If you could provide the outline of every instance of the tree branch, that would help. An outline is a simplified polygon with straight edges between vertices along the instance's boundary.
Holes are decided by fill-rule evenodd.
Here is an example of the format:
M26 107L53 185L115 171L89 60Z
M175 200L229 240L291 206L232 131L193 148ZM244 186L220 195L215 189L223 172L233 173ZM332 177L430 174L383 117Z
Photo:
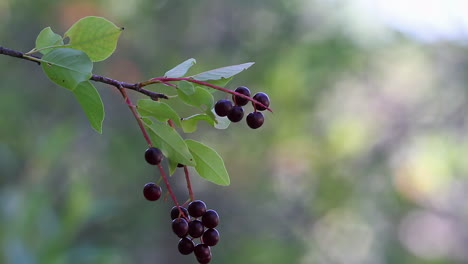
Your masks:
M154 100L159 100L160 98L167 99L169 98L165 94L161 93L154 92L143 88L139 83L129 83L116 80L106 77L94 74L93 74L90 80L107 84L111 85L118 89L122 87L141 93L149 97ZM33 59L31 58L41 59L35 56L29 55L28 54L27 58L23 52L10 49L0 46L0 54L30 61L34 62L40 65L39 61Z

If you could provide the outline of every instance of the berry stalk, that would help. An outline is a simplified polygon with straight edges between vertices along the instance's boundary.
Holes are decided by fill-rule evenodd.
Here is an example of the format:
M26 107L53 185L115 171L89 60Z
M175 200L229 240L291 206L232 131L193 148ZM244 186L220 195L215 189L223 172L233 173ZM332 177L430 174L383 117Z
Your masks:
M141 130L145 139L150 147L154 146L153 145L151 140L145 128L141 117L136 110L135 106L127 95L125 89L122 88L124 87L118 86L119 90L124 98L126 103L131 110L138 123ZM177 200L168 180L164 170L161 164L157 164L160 171L162 177L165 183L167 189L175 205L179 207L180 212L182 213Z

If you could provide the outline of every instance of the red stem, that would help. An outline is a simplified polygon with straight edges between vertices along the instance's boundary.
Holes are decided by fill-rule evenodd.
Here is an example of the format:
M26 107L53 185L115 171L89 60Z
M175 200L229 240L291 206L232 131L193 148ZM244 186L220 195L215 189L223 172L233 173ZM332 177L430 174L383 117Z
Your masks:
M142 131L143 135L149 146L150 148L152 145L152 143L150 138L145 128L141 118L136 110L135 104L134 106L131 101L127 95L125 89L121 88L123 87L118 87L119 90L124 98L126 103L132 112L132 113L136 119L141 131Z
M140 87L155 83L160 83L169 84L166 82L175 81L181 81L183 80L191 82L210 87L215 89L241 97L261 106L265 107L268 111L273 112L270 108L266 106L254 99L250 97L245 95L220 86L209 83L209 82L197 80L189 77L178 77L168 78L163 76L161 77L156 77L144 82L140 83Z
M189 192L189 196L191 201L194 201L194 195L192 189L190 177L188 169L186 165L184 165L184 171L187 184L187 188Z
M188 169L186 165L184 165L184 171L187 184L187 187L189 194L190 201L194 201L194 196L191 184L190 177ZM175 129L175 125L173 121L170 119L169 118L168 122L171 127Z
M124 98L126 103L131 110L138 123L141 130L147 142L150 147L153 145L151 140L145 128L141 117L136 110L136 108L133 104L130 99L127 95L125 89L122 89L124 88L120 86L116 88L118 88ZM168 180L164 170L161 164L159 164L158 167L160 171L160 173L165 183L167 189L171 197L175 204L179 209L179 214L183 214L182 210L181 210L178 202Z

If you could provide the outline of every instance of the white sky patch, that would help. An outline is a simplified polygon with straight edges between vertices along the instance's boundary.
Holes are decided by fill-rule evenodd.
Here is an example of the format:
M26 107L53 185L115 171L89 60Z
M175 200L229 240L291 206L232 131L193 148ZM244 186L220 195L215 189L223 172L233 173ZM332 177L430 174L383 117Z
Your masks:
M420 40L429 42L442 40L463 41L468 41L468 0L367 0L369 11L375 13L381 19L383 23L397 30L410 35Z

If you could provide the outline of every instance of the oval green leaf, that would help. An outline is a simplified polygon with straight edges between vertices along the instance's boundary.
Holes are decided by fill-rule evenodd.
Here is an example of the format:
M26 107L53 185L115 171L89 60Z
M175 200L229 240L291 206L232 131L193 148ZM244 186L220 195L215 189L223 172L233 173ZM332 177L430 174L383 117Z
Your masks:
M208 71L192 76L194 79L203 81L210 80L218 80L224 78L229 78L247 69L252 66L255 62L250 62L246 63L219 68Z
M156 101L149 99L140 99L137 105L137 109L141 116L150 116L155 118L160 121L164 122L170 119L178 126L181 127L181 122L179 116L174 109L164 102Z
M230 179L227 171L224 164L223 160L217 152L211 148L195 140L188 139L184 141L186 142L195 160L196 164L195 168L198 173L201 177L214 183L220 185L226 186L230 184Z
M80 50L68 48L57 48L44 55L41 60L41 65L45 73L51 80L59 85L71 90L74 90L78 84L87 80L92 76L92 72L93 64L87 55L87 54Z
M35 50L40 50L41 53L45 55L46 54L53 50L51 49L45 49L43 48L54 46L59 46L64 44L61 36L53 32L51 28L47 27L42 30L39 34L36 39L36 43Z
M185 94L187 95L191 95L195 92L195 88L194 88L193 84L187 81L183 80L178 83L177 88Z
M71 26L64 36L70 38L70 41L67 45L67 47L78 49L86 52L92 61L101 61L109 57L116 49L118 39L123 29L118 27L114 24L106 19L101 17L89 16L81 19Z
M175 162L195 167L196 163L185 142L175 129L165 124L157 122L150 124L143 124L148 128L149 133L153 143L156 147L160 148L164 155L169 159Z
M90 81L84 81L79 84L73 91L76 98L83 109L89 121L92 126L97 132L102 133L102 125L105 115L103 103L100 96L98 92L94 86Z
M212 94L210 93L205 89L196 86L195 91L192 95L188 95L183 92L179 89L177 89L178 93L178 97L186 103L190 105L195 106L200 108L204 111L213 107L214 103L214 99Z
M189 59L181 63L172 69L166 72L164 76L168 77L169 78L175 78L184 76L190 68L191 67L196 64L196 60L192 58Z
M186 133L191 133L195 131L196 131L198 122L202 120L203 120L207 121L210 125L215 126L215 122L211 117L206 114L197 114L186 118L184 118L181 120L182 126L183 131Z

